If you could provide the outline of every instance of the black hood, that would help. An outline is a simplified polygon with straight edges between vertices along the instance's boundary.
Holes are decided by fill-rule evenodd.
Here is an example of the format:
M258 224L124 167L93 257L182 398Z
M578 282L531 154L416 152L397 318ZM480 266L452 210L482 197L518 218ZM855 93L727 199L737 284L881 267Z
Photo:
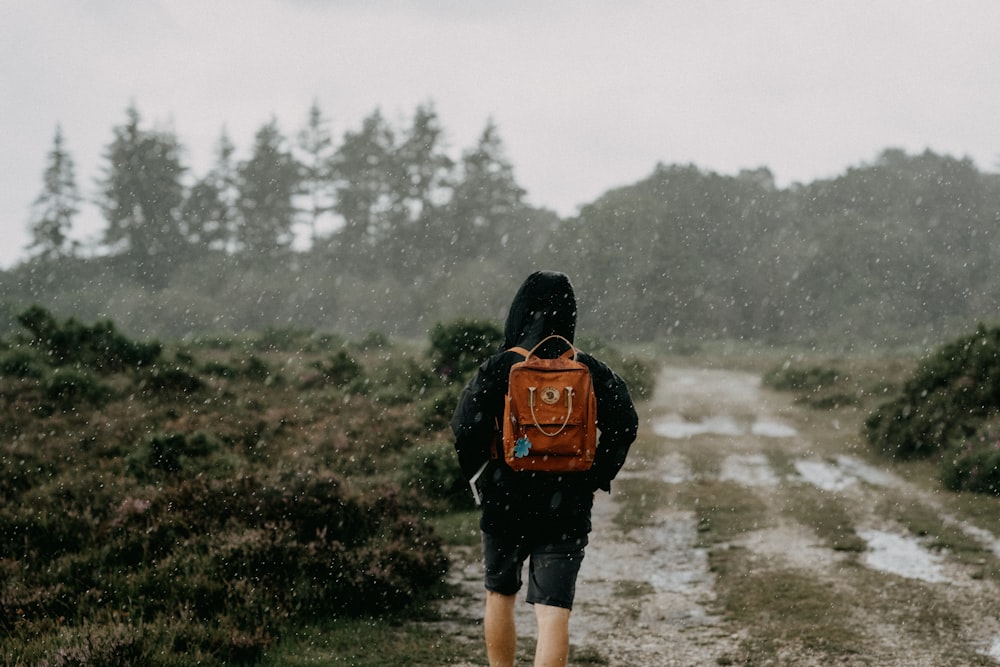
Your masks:
M547 336L557 334L573 342L577 315L576 299L569 277L563 273L550 271L539 271L528 276L515 295L505 324L503 349L519 346L530 349Z

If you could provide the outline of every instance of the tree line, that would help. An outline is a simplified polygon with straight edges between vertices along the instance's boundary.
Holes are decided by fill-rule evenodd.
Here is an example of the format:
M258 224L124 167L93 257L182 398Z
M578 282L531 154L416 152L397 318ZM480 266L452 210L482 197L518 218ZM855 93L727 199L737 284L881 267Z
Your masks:
M106 224L97 248L91 249L90 255L127 257L149 284L162 283L175 266L209 250L254 259L287 255L296 238L305 238L310 249L334 252L361 268L390 258L408 270L420 260L439 260L448 252L467 253L480 244L494 242L525 208L523 189L516 182L496 126L490 120L474 145L454 160L445 149L443 128L432 105L417 106L407 127L393 127L377 109L335 143L327 117L315 102L294 141L286 137L274 118L256 131L247 159L236 161L236 147L224 130L214 150L214 164L207 174L195 178L183 161L184 148L171 130L146 126L136 106L130 106L107 147L96 199ZM70 240L73 222L82 199L75 181L74 164L58 127L44 174L43 188L32 211L30 255L36 258L58 258L79 254L80 247Z
M932 344L995 317L1000 297L998 227L1000 220L1000 174L981 171L971 160L926 151L915 155L891 148L833 178L778 187L766 166L726 176L691 165L658 164L644 180L608 191L567 218L528 204L495 125L489 121L475 145L452 157L445 148L443 126L431 105L419 106L404 127L392 126L377 109L335 142L322 110L314 103L293 142L271 120L257 132L246 160L236 161L234 145L224 133L218 142L214 168L194 179L182 161L183 149L172 132L145 127L136 108L130 108L107 148L98 201L107 223L99 249L81 255L67 240L76 204L70 158L58 130L32 221L33 244L31 258L0 276L6 296L0 316L35 300L69 315L110 317L136 335L177 336L272 327L316 328L360 336L372 330L420 338L439 320L470 316L500 319L515 285L534 268L558 268L571 274L579 292L581 330L621 341L666 339L678 345L716 338L845 347L857 344Z

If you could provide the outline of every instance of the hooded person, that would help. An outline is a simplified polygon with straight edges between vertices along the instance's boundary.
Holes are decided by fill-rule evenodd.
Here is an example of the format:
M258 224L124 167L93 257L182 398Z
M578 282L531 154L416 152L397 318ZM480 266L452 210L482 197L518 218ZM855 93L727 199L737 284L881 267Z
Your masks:
M467 480L480 470L481 516L487 604L484 625L490 666L513 665L516 637L513 612L515 595L522 586L521 572L526 559L529 563L527 602L534 605L539 628L535 665L564 665L568 648L568 620L575 593L575 582L591 530L591 512L595 490L607 490L623 464L637 433L638 419L625 382L604 363L580 350L575 358L590 370L597 407L598 446L594 462L588 471L561 473L511 470L497 448L510 368L524 356L510 348L533 349L545 340L535 353L542 357L554 357L565 351L565 342L545 338L555 335L574 342L577 317L576 297L569 277L560 272L541 271L531 274L518 289L507 315L501 349L482 364L463 391L451 422L459 463Z

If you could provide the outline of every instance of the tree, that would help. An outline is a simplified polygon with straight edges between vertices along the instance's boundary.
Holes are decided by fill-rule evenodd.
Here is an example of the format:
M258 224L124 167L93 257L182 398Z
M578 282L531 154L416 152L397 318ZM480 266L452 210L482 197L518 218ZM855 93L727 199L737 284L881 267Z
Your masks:
M390 172L391 207L389 214L392 266L398 266L409 274L415 264L439 261L445 248L439 209L450 199L450 186L449 179L454 163L444 150L442 129L437 115L431 105L416 108L411 125L393 154L395 169Z
M39 257L57 257L72 253L72 246L69 236L73 220L79 210L78 206L81 199L76 183L74 162L70 154L66 151L61 127L57 125L52 149L48 155L48 161L43 177L43 190L35 200L29 226L32 240L28 247L29 252L33 252Z
M378 109L363 120L361 129L356 132L346 132L332 162L333 174L336 179L336 201L334 208L343 220L343 226L337 235L342 253L362 254L385 237L388 231L385 226L383 212L389 209L391 200L389 182L395 168L394 162L395 140L394 133Z
M332 176L333 142L328 126L328 122L315 100L309 110L307 123L298 136L298 146L302 155L300 162L302 166L302 191L308 203L303 212L310 234L312 245L317 245L319 221L333 211L335 188Z
M140 114L134 106L129 106L126 123L114 129L114 138L105 155L108 164L102 181L100 205L108 224L103 239L111 247L121 247L141 265L156 257L170 262L186 243L180 223L180 209L185 197L182 179L185 169L181 162L181 147L173 133L168 131L146 130L140 127Z
M237 191L235 167L232 158L235 148L224 130L216 146L216 163L208 174L193 185L183 206L182 215L186 235L190 243L205 249L211 248L224 250L230 248L234 240Z
M285 139L279 129L275 118L257 132L250 159L240 164L237 170L239 189L237 204L240 220L237 236L240 248L244 253L252 255L271 255L291 245L296 212L293 199L300 187L299 164L287 148Z
M506 156L504 147L495 124L490 119L480 136L475 147L463 153L457 178L447 213L449 228L448 245L459 254L483 253L503 245L505 237L516 227L519 214L523 212L525 191L516 182L511 164Z

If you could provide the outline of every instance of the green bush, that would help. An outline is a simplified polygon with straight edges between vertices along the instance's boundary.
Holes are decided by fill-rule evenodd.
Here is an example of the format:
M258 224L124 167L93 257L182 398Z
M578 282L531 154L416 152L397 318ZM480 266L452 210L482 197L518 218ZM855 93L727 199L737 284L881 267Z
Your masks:
M76 629L113 621L108 615L126 609L147 628L168 626L181 609L188 627L175 629L166 652L196 648L220 664L241 646L250 656L289 623L323 616L385 613L410 603L443 577L448 565L437 537L417 517L420 508L393 490L383 488L364 496L349 493L339 479L327 473L247 474L212 480L203 476L185 477L174 483L137 488L134 495L118 496L95 476L38 497L33 504L0 508L0 563L0 635L21 632L37 637L54 618ZM199 625L227 627L226 636L193 637ZM188 447L175 438L160 437L163 446ZM39 654L56 655L65 645ZM178 648L181 640L198 644ZM234 646L227 637L242 637ZM163 641L149 636L147 642Z
M204 388L204 383L201 379L184 369L177 366L167 366L156 364L144 370L140 377L140 387L145 390L151 390L161 394L190 395Z
M414 490L422 496L432 500L442 501L451 509L467 509L474 506L470 488L460 469L457 456L452 444L448 442L423 443L411 449L401 463L400 484L402 488Z
M801 391L812 392L835 385L839 378L839 374L837 370L831 368L816 366L801 368L793 366L789 361L769 371L763 375L762 382L764 386L780 391Z
M941 478L946 488L955 491L967 491L991 494L1000 496L1000 433L995 422L982 427L972 436L959 443L953 453L945 456L942 461Z
M111 390L96 379L92 373L84 369L70 368L56 368L41 381L45 397L62 409L72 409L81 404L100 405L106 402L110 398Z
M626 383L634 400L642 400L650 397L655 387L654 369L647 362L637 357L622 357L617 366L613 367Z
M339 349L322 362L317 362L316 367L321 374L325 383L340 387L357 384L363 375L363 367L344 349Z
M44 376L47 366L43 358L34 350L17 347L0 353L0 374L8 377L40 379Z
M357 347L336 339L300 338L287 332L269 332L261 344L264 350L317 348L292 358L291 371L313 367L341 386L334 392L326 382L287 387L270 368L271 354L257 356L247 336L222 349L188 344L169 361L161 355L132 357L113 350L104 357L94 341L113 342L114 327L60 323L40 310L30 319L38 335L0 340L0 371L5 410L0 431L7 440L0 463L0 664L219 665L259 661L270 644L291 628L323 618L388 614L434 592L448 567L440 541L424 518L431 503L426 494L386 484L411 448L444 430L458 389L437 376L425 355L389 345L356 359ZM205 370L216 370L224 379L203 380ZM342 480L347 473L360 491L347 490Z
M655 387L655 369L650 363L637 356L626 355L617 348L607 344L597 338L582 338L576 341L577 348L591 355L608 365L623 379L628 387L630 394L634 400L642 400L650 397Z
M884 453L905 458L926 457L937 454L951 447L954 441L970 437L987 418L1000 412L1000 328L990 328L980 325L976 332L941 347L921 363L915 373L903 385L902 394L881 405L865 420L865 434L870 444Z
M113 324L106 320L90 326L84 325L72 318L60 323L46 310L39 306L33 306L20 314L17 319L32 335L28 343L45 353L50 363L55 366L75 365L106 373L121 371L127 368L138 368L149 365L159 358L161 351L160 343L140 343L131 341L117 332Z
M158 433L148 436L133 455L129 457L128 472L143 480L149 480L155 470L167 473L177 473L183 470L204 471L204 460L219 450L219 443L202 432L187 435L180 433Z
M265 381L272 380L277 376L272 376L271 371L266 362L254 355L243 358L233 358L227 363L216 361L210 361L202 364L201 371L207 374L230 379L244 378L257 381Z
M451 418L458 403L463 387L464 386L453 383L425 393L421 400L415 406L425 427L429 430L445 430L449 428Z
M433 326L430 332L431 355L437 372L440 376L460 380L473 371L490 356L496 352L503 338L503 331L493 322L474 319L459 319L446 323L438 323Z
M442 379L424 362L411 356L399 356L387 358L376 364L366 376L359 377L354 385L359 393L364 393L383 405L394 405L409 404L418 400L428 392L442 385Z

